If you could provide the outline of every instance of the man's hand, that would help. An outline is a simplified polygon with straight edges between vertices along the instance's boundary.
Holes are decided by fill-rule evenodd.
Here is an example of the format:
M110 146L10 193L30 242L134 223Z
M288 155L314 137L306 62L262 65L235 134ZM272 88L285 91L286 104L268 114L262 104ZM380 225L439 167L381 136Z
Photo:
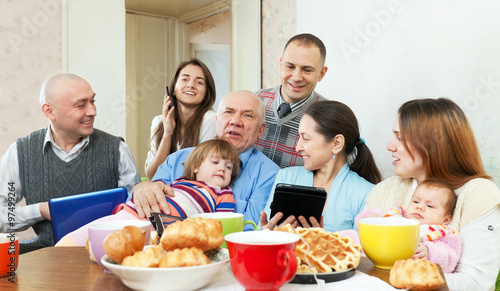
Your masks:
M267 220L267 215L264 211L260 211L260 222L261 228L262 230L267 229L272 230L283 216L283 212L278 212L275 216L268 221ZM289 216L288 218L283 221L280 225L281 226L288 224L291 224L294 228L298 226L298 222L294 216Z
M49 221L51 221L50 211L49 209L48 202L41 202L39 205L40 212L42 217L45 219Z
M137 212L140 217L148 218L152 212L161 212L160 207L164 214L171 214L165 196L174 197L174 192L172 188L168 186L164 183L160 181L153 182L149 181L143 181L135 185L132 190L133 199Z
M414 254L413 258L418 258L423 259L421 258L426 258L428 259L429 252L427 247L425 244L421 243L419 243L416 250L415 255Z

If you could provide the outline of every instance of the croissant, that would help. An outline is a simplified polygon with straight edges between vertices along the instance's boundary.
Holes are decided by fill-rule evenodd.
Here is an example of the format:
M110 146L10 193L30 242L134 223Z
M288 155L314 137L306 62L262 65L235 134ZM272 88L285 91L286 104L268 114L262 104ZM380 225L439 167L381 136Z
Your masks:
M161 244L166 251L172 251L175 249L179 249L187 247L196 247L200 249L205 249L208 243L208 235L200 224L196 223L193 219L187 219L183 221L177 221L166 228L160 240Z
M196 218L195 221L196 223L200 224L207 234L208 238L208 242L205 248L202 248L203 251L214 249L220 246L224 242L224 238L222 234L223 227L221 221L213 219Z
M205 251L217 248L223 243L224 239L222 235L222 224L219 220L198 218L188 218L183 221L177 221L166 228L160 240L161 244L166 251L170 251L177 249L195 247Z
M145 231L138 228L134 226L125 226L124 228L119 230L115 230L106 237L103 243L104 250L110 259L119 264L121 264L124 258L132 255L137 251L142 251L144 247L145 243Z
M148 248L144 251L139 251L135 252L132 256L129 256L123 259L122 266L143 267L158 267L161 259L166 253L163 248L159 245L155 245L155 246Z
M160 261L159 266L160 268L181 267L195 266L208 264L210 262L207 256L203 252L203 251L197 248L194 247L190 248L176 249L167 253Z

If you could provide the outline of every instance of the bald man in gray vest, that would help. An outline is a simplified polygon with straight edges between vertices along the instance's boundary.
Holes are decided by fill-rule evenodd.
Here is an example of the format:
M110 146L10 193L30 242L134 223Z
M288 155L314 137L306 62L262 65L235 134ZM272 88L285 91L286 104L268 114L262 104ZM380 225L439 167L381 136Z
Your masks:
M20 253L54 245L48 200L53 198L125 186L129 191L140 179L130 148L119 138L94 128L94 120L97 113L95 103L95 94L88 82L78 76L71 74L57 74L46 80L42 86L40 97L41 110L49 121L49 127L33 132L25 137L20 138L10 146L0 161L0 185L5 188L0 192L0 232L12 232L24 230L32 226L38 236L31 244L20 244ZM26 206L16 205L26 197Z

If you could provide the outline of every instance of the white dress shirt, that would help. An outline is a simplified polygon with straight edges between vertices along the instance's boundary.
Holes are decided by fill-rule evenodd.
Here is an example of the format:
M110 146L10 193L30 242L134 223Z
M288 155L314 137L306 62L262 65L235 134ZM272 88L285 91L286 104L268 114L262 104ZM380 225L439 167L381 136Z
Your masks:
M8 149L0 161L0 232L21 231L44 219L41 215L39 207L39 203L23 206L17 205L22 199L25 196L21 188L17 148L15 141ZM121 141L119 145L120 158L118 167L119 175L118 186L127 188L129 193L133 186L140 180L133 156L128 145ZM86 147L89 141L89 136L83 138L81 142L74 146L69 153L56 144L51 133L51 128L49 124L46 134L42 150L47 146L51 146L57 156L63 161L68 162L77 157ZM13 203L17 204L14 207Z

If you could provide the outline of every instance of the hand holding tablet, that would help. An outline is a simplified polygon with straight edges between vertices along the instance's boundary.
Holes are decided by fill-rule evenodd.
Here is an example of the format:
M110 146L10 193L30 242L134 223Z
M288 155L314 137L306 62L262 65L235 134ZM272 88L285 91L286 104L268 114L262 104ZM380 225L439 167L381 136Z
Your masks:
M304 186L280 183L276 185L273 201L271 205L271 217L273 217L279 212L283 212L283 218L276 224L278 225L291 215L293 215L297 218L300 216L304 216L308 221L311 216L315 217L318 222L320 221L326 200L327 194L324 188Z

